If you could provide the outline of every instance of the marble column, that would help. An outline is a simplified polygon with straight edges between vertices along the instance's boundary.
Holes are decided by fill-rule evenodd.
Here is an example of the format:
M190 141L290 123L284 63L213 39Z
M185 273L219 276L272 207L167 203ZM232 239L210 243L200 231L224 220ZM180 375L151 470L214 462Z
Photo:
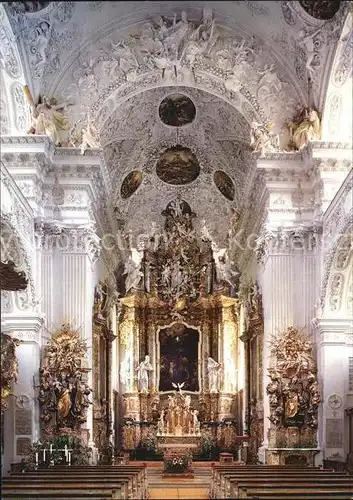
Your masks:
M263 361L264 427L264 442L259 451L259 459L265 463L265 451L268 447L269 415L270 417L269 400L265 390L269 380L267 375L268 368L272 367L275 360L271 358L271 350L270 341L286 330L289 325L304 331L312 341L312 330L311 319L313 318L317 293L317 269L319 253L318 236L314 228L297 229L292 227L287 229L279 228L268 233L266 240L266 251L262 255L262 267L258 275L263 300L264 328Z
M87 366L90 370L88 374L88 384L91 388L93 382L92 343L92 316L94 292L94 264L100 252L99 240L89 224L74 227L62 225L55 242L53 270L54 294L60 295L60 299L56 302L55 314L53 320L57 329L63 322L69 322L74 328L78 330L87 344ZM82 428L87 429L89 442L93 436L93 410L91 404L87 412L87 421Z

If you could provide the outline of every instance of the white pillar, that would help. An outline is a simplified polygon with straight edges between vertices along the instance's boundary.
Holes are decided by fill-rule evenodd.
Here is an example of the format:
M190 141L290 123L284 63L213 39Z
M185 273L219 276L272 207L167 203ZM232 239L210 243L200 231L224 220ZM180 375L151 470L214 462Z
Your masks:
M319 370L319 379L321 390L322 405L320 414L319 425L319 429L322 429L319 435L320 447L323 452L323 458L328 458L333 456L345 459L344 424L344 415L346 395L348 391L348 360L349 356L353 351L349 334L351 335L353 330L353 322L346 319L341 319L337 318L333 319L322 318L316 320L318 349Z
M87 367L91 370L88 374L88 385L92 387L93 380L92 367L92 322L94 291L94 271L93 266L99 253L99 244L96 236L90 227L80 226L82 227L63 227L55 243L55 258L53 266L53 280L55 293L61 297L56 308L56 329L64 322L68 322L76 329L80 331L82 338L87 342ZM89 442L93 438L93 410L91 404L87 412L87 421L83 428L87 429L89 434Z
M1 319L2 327L2 332L22 342L16 349L16 354L18 361L18 381L12 386L17 398L10 396L11 400L9 407L5 412L4 421L4 436L6 436L6 443L3 460L3 473L7 475L11 462L20 462L27 453L26 448L40 438L39 419L39 404L37 398L37 390L34 386L38 377L40 362L40 354L41 342L40 329L44 318L35 313L27 312L20 315L15 314L3 314ZM13 438L11 447L11 436Z

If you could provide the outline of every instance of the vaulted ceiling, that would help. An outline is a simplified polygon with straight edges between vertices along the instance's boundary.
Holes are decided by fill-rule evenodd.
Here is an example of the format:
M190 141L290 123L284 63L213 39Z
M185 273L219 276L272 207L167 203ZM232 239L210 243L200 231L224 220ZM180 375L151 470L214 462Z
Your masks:
M44 95L53 96L60 102L69 102L70 123L83 123L88 113L99 128L104 157L110 180L109 203L128 223L128 229L134 231L143 228L147 217L157 222L162 211L173 198L180 196L187 201L201 219L206 219L213 237L220 243L226 239L227 225L218 222L230 216L232 208L242 209L248 202L256 171L249 144L251 122L273 123L275 132L285 135L286 123L301 106L311 104L322 112L335 54L349 7L349 2L241 1L215 2L188 1L156 2L66 2L10 2L6 8L11 27L18 42L12 56L12 61L20 60L23 68L23 82L28 84L35 100ZM191 100L196 116L182 127L162 122L160 110L162 101L176 94ZM167 157L173 160L174 179L162 163L157 169L158 162ZM197 159L192 174L185 157ZM4 62L11 60L10 48L2 51ZM308 75L312 81L312 94L308 93ZM5 64L8 79L11 65ZM12 37L2 31L2 39Z

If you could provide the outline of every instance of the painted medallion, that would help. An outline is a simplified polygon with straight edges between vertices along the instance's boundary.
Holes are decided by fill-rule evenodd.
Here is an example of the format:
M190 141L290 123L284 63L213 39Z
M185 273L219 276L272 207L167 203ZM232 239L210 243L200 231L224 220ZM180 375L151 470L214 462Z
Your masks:
M121 191L121 196L123 199L127 199L134 194L140 185L142 181L142 172L140 171L135 170L135 171L130 172L124 179L121 186L120 193Z
M220 170L219 170L214 173L214 181L217 187L221 193L224 197L231 201L233 201L235 196L235 187L233 182L231 178L224 172Z
M200 172L200 167L196 157L190 149L179 145L167 149L162 152L156 166L156 172L158 177L163 181L169 184L176 185L185 185L195 180L198 176Z

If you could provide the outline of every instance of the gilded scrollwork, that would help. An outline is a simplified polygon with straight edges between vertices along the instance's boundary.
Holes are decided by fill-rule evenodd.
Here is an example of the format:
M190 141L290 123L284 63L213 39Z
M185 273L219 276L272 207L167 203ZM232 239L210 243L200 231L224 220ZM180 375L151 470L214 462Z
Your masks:
M1 413L7 408L8 404L7 400L8 396L13 395L12 388L13 384L17 382L18 370L18 361L16 355L16 348L20 343L20 341L8 335L1 333Z
M68 324L63 324L60 329L53 333L51 340L45 348L44 356L40 371L40 387L38 399L41 406L41 419L45 433L50 435L64 428L69 428L79 432L81 426L86 420L86 412L91 403L89 396L92 391L86 382L89 369L86 366L86 355L87 349L86 342L82 340L80 334Z
M316 374L316 364L313 354L313 347L304 334L291 326L284 333L273 341L273 353L276 358L276 364L274 368L267 369L271 380L267 386L266 391L269 397L270 413L270 420L276 429L283 429L288 445L289 429L298 428L298 441L302 440L305 433L311 434L312 445L315 440L315 435L318 425L318 409L321 399Z

